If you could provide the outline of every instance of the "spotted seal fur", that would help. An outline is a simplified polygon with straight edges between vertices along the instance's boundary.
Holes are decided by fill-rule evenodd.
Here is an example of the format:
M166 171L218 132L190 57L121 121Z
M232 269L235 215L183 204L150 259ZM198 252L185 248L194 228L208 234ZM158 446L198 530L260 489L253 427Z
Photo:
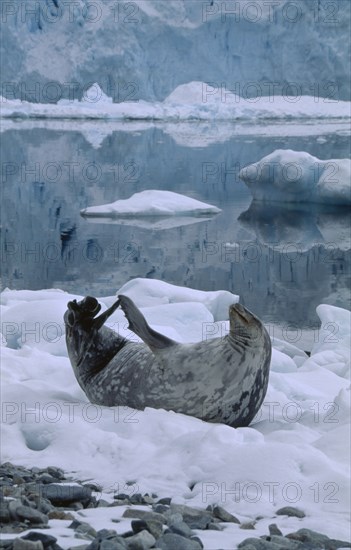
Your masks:
M91 403L107 406L126 406L141 410L146 407L161 408L197 417L206 421L223 423L235 427L248 426L261 406L267 390L271 353L271 343L269 335L260 320L242 305L234 304L229 307L230 331L225 337L189 344L178 343L152 329L148 324L142 314L129 297L120 295L115 303L103 313L97 316L101 309L97 299L89 296L79 302L75 300L68 303L68 309L64 316L68 353L77 380ZM136 343L124 338L103 324L120 305L129 323L129 327L145 343Z

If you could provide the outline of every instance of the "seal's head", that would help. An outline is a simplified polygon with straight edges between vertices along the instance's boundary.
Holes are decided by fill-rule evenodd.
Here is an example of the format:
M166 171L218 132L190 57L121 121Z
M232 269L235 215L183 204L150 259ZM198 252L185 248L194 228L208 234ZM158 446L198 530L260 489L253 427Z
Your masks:
M95 297L87 296L80 301L74 300L67 303L68 308L64 315L64 319L66 331L66 341L68 352L73 368L84 367L86 373L92 372L94 369L99 368L109 361L111 357L124 343L124 339L114 332L106 328L102 328L105 322L119 306L119 299L108 309L100 315L101 306ZM103 354L101 350L105 350Z
M101 309L101 305L100 305L95 297L88 296L79 302L76 300L70 301L67 305L68 309L65 314L64 317L65 324L71 327L73 327L77 322L82 323L92 321Z
M94 318L102 307L94 297L88 296L78 302L75 300L68 302L67 306L68 308L64 315L64 320L66 327L66 341L69 355L74 366L78 367L84 359L93 339L93 334Z
M242 305L236 302L229 307L230 335L235 339L253 340L261 336L263 331L265 331L262 322L258 318Z

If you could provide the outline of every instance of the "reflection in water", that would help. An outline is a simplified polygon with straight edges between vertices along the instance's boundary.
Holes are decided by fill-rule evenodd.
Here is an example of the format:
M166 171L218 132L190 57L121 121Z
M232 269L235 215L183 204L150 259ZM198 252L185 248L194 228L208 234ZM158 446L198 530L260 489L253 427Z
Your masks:
M211 220L216 214L212 216L203 216L199 217L191 216L175 216L163 217L159 216L131 217L127 218L120 217L96 216L90 215L89 217L82 214L80 215L87 220L87 222L92 223L112 225L121 225L156 230L162 230L174 228Z
M300 251L306 251L317 245L323 245L329 249L349 250L351 246L351 237L349 219L350 212L347 208L310 204L272 203L266 202L252 201L248 210L239 215L238 221L246 228L254 232L259 242L283 252L289 246Z
M114 294L125 282L135 277L148 277L205 290L226 289L241 295L241 301L268 322L288 322L306 326L318 325L315 307L322 302L348 307L350 253L345 216L341 211L313 211L309 208L294 210L252 205L250 192L238 177L239 169L280 148L303 149L320 158L345 158L348 153L348 135L325 134L322 141L304 134L287 137L276 132L272 137L232 134L225 143L214 141L213 128L207 141L205 126L200 126L196 139L184 139L197 133L194 125L188 133L174 125L172 132L183 136L178 142L165 131L150 124L143 129L133 125L129 129L110 133L104 127L105 139L94 149L79 132L61 127L51 131L48 122L44 128L21 129L21 122L3 134L2 145L3 172L2 211L2 242L3 286L20 289L61 288L72 292L101 296ZM202 222L174 226L158 225L152 227L88 222L79 215L80 211L90 205L107 203L126 198L145 189L171 190L217 206L223 211L210 220L195 219ZM292 242L300 248L283 249L286 244Z

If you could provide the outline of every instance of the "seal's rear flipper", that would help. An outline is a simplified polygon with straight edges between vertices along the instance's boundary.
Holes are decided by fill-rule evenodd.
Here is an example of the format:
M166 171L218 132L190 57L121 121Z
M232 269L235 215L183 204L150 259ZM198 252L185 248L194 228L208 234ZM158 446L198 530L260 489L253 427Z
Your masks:
M177 344L175 341L159 333L151 328L142 314L129 297L123 295L119 295L120 305L129 323L129 329L142 339L150 348L153 351L164 349Z

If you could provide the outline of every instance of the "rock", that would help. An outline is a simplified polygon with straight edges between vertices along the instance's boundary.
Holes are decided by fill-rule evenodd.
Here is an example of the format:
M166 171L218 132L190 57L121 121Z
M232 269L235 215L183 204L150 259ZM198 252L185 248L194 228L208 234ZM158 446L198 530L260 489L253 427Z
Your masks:
M158 513L163 514L168 511L169 507L165 505L161 504L157 504L152 507L152 508L154 512Z
M276 524L273 524L269 525L269 531L270 535L283 535L283 534L280 530Z
M149 532L157 539L163 534L163 527L161 521L149 520L132 520L131 525L134 533L138 533L143 530L147 530Z
M240 524L240 521L234 516L228 512L222 507L217 505L213 506L214 507L209 506L206 510L208 510L212 512L213 516L219 519L223 522L229 522L233 523Z
M301 543L293 540L287 539L286 537L277 535L273 535L267 538L273 543L278 545L285 550L300 550L301 548Z
M102 492L102 486L99 485L95 483L91 482L87 483L84 483L83 487L86 487L92 491L100 493Z
M0 548L3 549L10 550L10 548L12 548L13 543L13 539L0 539Z
M53 483L54 483L58 480L56 478L47 473L44 473L37 477L37 481L44 484Z
M275 513L278 515L286 515L290 517L304 518L305 517L305 513L301 510L298 509L294 507L287 506L282 508L281 508Z
M76 546L72 547L69 547L68 550L87 550L89 547L89 545L85 544Z
M156 541L156 548L162 550L201 550L202 547L197 540L191 539L186 538L174 533L166 533Z
M248 522L240 524L240 529L248 530L253 529L254 531L256 522L254 521L250 521L252 522Z
M124 493L120 493L116 495L113 498L116 500L125 500L129 501L129 495L128 495Z
M298 541L306 544L309 543L317 548L323 548L327 550L333 550L344 547L351 548L351 543L347 542L331 539L327 536L309 529L303 528L294 533L286 534L286 538L294 541Z
M13 550L42 550L45 548L40 540L37 541L25 540L21 538L16 538L13 542Z
M107 507L111 504L109 502L103 499L99 499L97 503L97 507Z
M45 485L42 486L42 496L47 499L53 504L59 506L66 506L70 504L79 502L86 506L90 501L92 496L92 492L90 488L76 485L68 485L56 483Z
M127 546L128 550L147 550L155 545L156 539L146 530L144 530L124 540L127 542Z
M239 542L238 549L249 550L285 550L285 547L279 546L274 543L255 538L248 538L250 539L246 539L240 543Z
M102 529L97 532L97 538L101 541L108 538L113 538L118 536L117 532L113 529Z
M51 512L55 510L55 507L46 499L42 499L44 498L40 499L39 498L38 506L38 510L43 513L47 515Z
M8 509L10 517L11 520L18 521L19 519L19 517L17 513L17 508L21 506L22 504L21 500L17 499L16 499L8 502Z
M339 548L351 548L351 543L349 542L339 540L335 539L330 539L330 544L331 544L330 548L327 549L330 550L334 550L334 548L338 549Z
M145 502L143 497L142 494L138 493L135 494L130 496L129 499L132 505L133 504L144 504Z
M127 500L116 500L111 503L108 504L108 507L112 507L121 506L130 505L130 503L129 499Z
M162 498L158 500L156 504L160 504L169 506L171 503L171 501L172 499L168 497L164 497L166 498Z
M75 532L77 538L87 538L88 540L92 540L97 537L97 533L95 529L85 522L80 522L79 525L74 528Z
M165 514L180 513L183 517L183 521L192 529L206 529L212 520L212 515L210 512L182 505L171 504L169 511Z
M28 523L22 522L15 522L11 524L7 524L1 529L1 533L16 534L20 534L24 531L28 531ZM40 528L41 528L41 525L35 527Z
M221 531L224 529L223 526L222 526L217 523L211 522L207 527L208 530L212 530Z
M170 532L189 538L194 534L189 526L183 520L183 518L181 514L177 513L175 514L171 514L167 519L167 523Z
M100 550L127 550L128 548L127 542L124 538L116 536L116 537L109 539L104 539L100 544Z
M44 514L43 513L28 506L25 506L21 505L16 508L16 513L18 517L22 520L26 520L33 524L44 524L44 525L48 523L48 517Z
M63 470L59 468L50 466L47 468L48 474L49 474L55 478L61 480L65 479L65 475Z
M155 503L154 498L150 497L148 494L144 494L146 495L143 495L143 499L144 503L151 505Z
M9 502L3 501L0 504L0 522L1 524L10 522L11 520L8 503Z
M49 519L68 520L74 520L74 516L71 513L60 510L55 509L47 513Z
M31 541L41 541L44 547L45 548L50 547L56 544L57 540L54 536L45 534L46 533L32 531L20 538Z
M78 502L74 502L68 505L67 504L67 509L68 508L73 511L78 511L84 509L84 505L81 502L77 501Z
M158 521L162 523L162 524L167 522L166 521L165 517L161 514L149 511L150 510L143 510L137 509L129 508L124 511L122 518L131 518L142 519L146 521Z
M21 485L25 482L23 478L20 476L16 474L13 477L13 483L16 485Z

